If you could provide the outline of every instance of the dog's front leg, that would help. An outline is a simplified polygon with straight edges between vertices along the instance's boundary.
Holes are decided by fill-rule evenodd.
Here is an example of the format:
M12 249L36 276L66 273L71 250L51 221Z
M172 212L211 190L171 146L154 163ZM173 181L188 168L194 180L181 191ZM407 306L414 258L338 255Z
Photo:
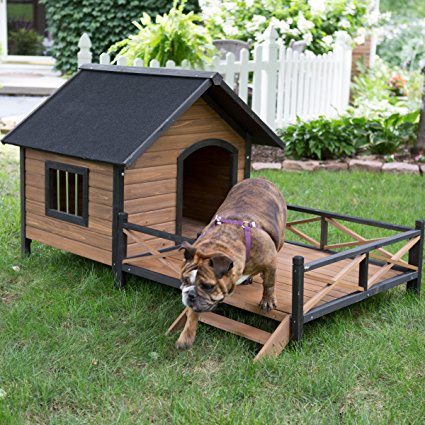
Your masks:
M197 325L199 318L199 313L194 312L190 307L187 313L187 319L184 328L176 342L177 349L182 350L186 349L191 348L194 342L196 335Z
M266 311L270 311L276 308L275 286L276 271L276 267L271 267L264 270L262 274L263 278L263 296L260 305L261 310Z

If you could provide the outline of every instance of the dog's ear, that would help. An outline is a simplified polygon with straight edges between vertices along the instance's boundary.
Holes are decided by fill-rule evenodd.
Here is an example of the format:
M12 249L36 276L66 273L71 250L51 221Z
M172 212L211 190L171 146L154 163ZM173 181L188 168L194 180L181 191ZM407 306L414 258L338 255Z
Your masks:
M212 257L211 257L209 261L209 265L212 267L217 278L219 279L233 268L233 261L228 257L224 255L216 255Z
M184 257L186 261L189 261L193 259L195 255L197 249L186 241L184 241L181 245L179 249L180 250L184 249Z

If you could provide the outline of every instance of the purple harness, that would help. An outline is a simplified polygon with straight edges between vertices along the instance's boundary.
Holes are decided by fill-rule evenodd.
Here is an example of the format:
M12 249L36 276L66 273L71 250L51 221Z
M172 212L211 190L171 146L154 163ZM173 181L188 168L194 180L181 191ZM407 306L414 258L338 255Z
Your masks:
M246 246L246 262L250 256L251 244L251 228L257 228L255 221L251 221L243 220L245 221L226 219L221 217L217 215L211 227L200 235L199 239L211 230L218 225L225 224L231 224L243 227Z

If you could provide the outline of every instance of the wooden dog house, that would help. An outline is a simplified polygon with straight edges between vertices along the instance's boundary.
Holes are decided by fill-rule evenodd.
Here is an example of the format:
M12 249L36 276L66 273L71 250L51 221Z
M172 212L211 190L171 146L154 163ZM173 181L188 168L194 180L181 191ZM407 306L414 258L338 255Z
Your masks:
M21 147L21 246L23 254L29 254L32 239L111 266L116 283L122 286L126 272L179 288L179 271L182 258L179 246L185 240L191 241L212 217L232 186L250 175L251 144L283 147L282 142L225 83L218 73L97 65L84 65L79 72L2 141ZM307 244L288 241L279 254L276 293L278 301L276 310L264 314L257 305L261 297L261 286L255 279L252 285L240 287L226 300L227 304L276 320L279 324L272 334L212 313L203 313L201 321L251 339L264 345L257 357L281 351L290 339L300 340L305 323L403 283L419 294L421 282L424 224L419 220L413 228L290 205L288 210L313 216L288 222L287 230L302 238ZM398 232L392 236L368 240L341 222L364 224ZM354 239L349 242L331 244L328 240L328 226L332 226ZM321 237L317 241L298 227L315 222L320 223ZM170 328L170 332L182 327L186 318L184 310ZM395 254L384 248L401 241L406 242Z
M140 240L129 236L125 255L134 256L145 250L145 242L155 249L173 248L183 235L192 239L191 222L207 224L234 184L250 175L251 144L257 144L283 147L283 143L235 94L217 73L112 66L86 65L69 81L5 138L3 142L21 146L22 222L22 252L29 253L32 239L111 266L120 285L121 281L118 228L119 214L125 212L129 222L152 230ZM175 235L173 240L160 238L163 233ZM140 273L152 279L152 273Z

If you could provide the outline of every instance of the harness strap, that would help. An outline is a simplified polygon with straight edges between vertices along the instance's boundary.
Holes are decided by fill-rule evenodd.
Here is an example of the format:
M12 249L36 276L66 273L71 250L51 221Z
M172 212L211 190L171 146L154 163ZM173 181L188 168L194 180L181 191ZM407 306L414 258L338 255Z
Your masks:
M258 227L254 221L250 221L244 220L245 221L226 219L221 217L217 215L213 224L209 229L201 234L199 238L203 236L211 230L218 225L224 224L228 224L237 225L242 227L244 231L245 242L246 248L246 262L250 256L251 244L251 229Z

